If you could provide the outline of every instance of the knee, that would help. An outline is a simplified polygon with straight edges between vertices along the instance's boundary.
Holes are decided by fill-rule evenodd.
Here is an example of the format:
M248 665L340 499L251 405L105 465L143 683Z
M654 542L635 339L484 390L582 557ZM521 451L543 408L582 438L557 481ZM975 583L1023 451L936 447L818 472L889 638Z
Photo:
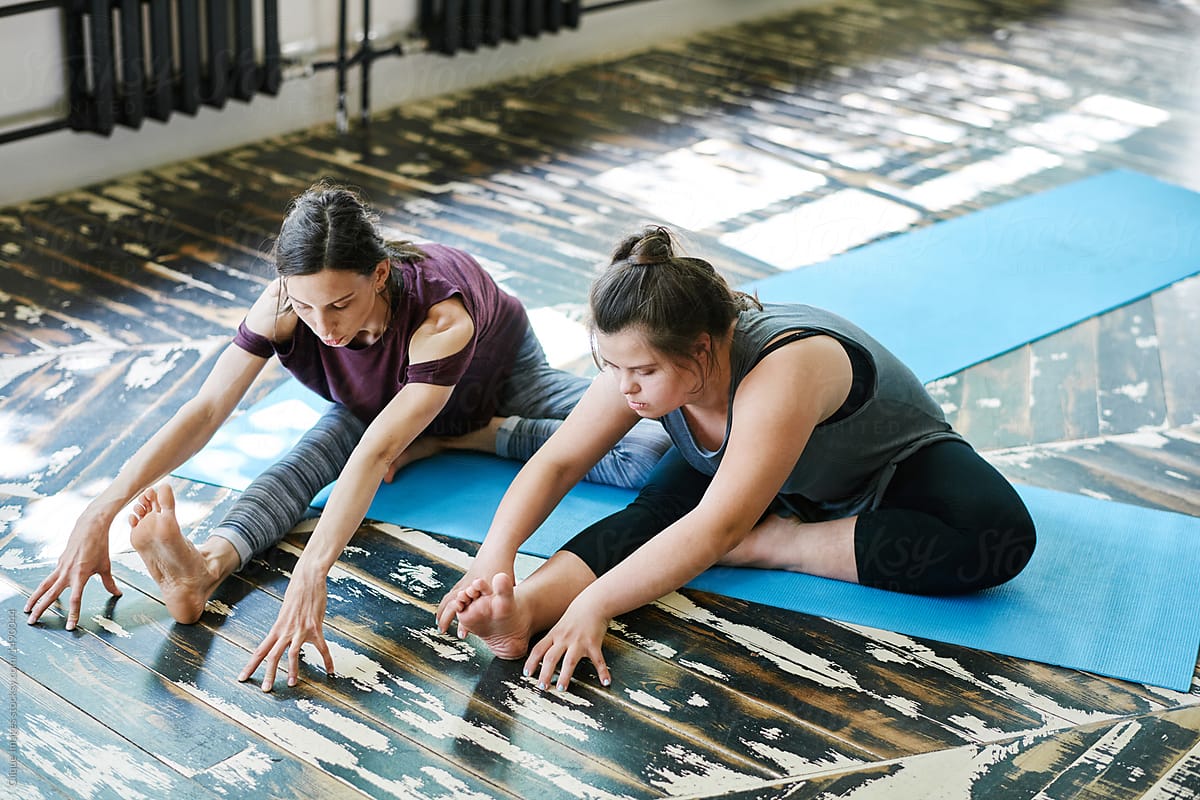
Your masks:
M976 557L961 566L959 572L962 591L977 591L1001 585L1018 576L1026 567L1031 560L1036 547L1036 529L1033 521L1023 503L1003 514L997 516L993 525L981 530L976 537Z
M645 483L647 478L671 445L670 439L660 425L644 419L633 427L611 452L611 458L621 466L610 482L623 488L641 488Z

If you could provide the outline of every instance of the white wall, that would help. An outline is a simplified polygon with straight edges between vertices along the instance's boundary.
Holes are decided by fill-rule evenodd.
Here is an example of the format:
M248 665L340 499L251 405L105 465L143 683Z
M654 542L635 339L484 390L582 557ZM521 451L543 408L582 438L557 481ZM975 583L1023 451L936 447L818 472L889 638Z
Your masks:
M203 107L194 118L175 113L166 123L148 120L139 131L118 127L110 137L64 131L0 145L0 206L35 198L135 171L212 152L333 120L336 107L336 77L333 69L285 81L277 97L257 97L249 104L231 100L222 110ZM372 110L377 113L405 102L518 76L543 73L582 62L611 58L653 45L666 38L681 38L707 29L815 4L821 0L658 0L585 13L579 29L449 57L417 51L418 41L411 41L406 56L380 58L371 69ZM0 19L0 130L62 115L63 69L59 11L45 11ZM285 53L304 58L327 58L336 42L337 6L332 0L284 0L280 28ZM373 40L384 45L412 28L418 0L373 2ZM349 110L352 120L358 112L357 70L353 70L349 92ZM360 16L350 16L351 36L361 29Z

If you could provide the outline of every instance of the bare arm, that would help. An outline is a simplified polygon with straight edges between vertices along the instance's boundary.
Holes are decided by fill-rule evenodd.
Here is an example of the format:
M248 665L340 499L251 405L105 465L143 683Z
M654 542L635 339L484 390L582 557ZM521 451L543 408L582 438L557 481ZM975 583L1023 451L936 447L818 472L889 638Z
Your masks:
M559 687L564 689L578 660L586 657L596 664L602 683L610 679L600 649L608 619L638 608L681 586L720 559L750 532L794 467L817 424L835 412L848 394L851 380L850 361L839 343L827 337L815 337L781 348L765 358L740 384L734 401L732 425L722 463L698 506L640 547L624 561L590 584L572 602L558 622L531 651L525 665L529 675L541 663L540 683L548 686L561 660Z
M697 507L656 536L581 594L580 601L592 603L608 618L633 610L678 588L715 563L747 535L761 517L796 464L817 424L834 413L844 400L850 385L850 364L840 344L828 337L815 337L783 348L764 359L740 384L734 404L734 421L721 465Z
M313 641L324 658L327 672L333 673L333 662L322 633L326 598L325 583L328 573L361 523L393 460L429 425L446 404L455 387L426 384L410 384L404 387L371 423L343 469L317 525L292 574L277 621L239 675L245 681L261 664L265 664L263 691L271 690L280 659L288 652L288 685L294 685L298 678L300 649L305 641ZM411 363L419 363L453 355L469 343L475 327L460 300L453 298L433 306L426 320L414 335L409 347Z
M267 362L231 343L221 354L196 395L185 403L125 464L111 484L90 503L78 519L55 569L34 591L25 608L33 625L66 588L71 589L67 628L72 630L78 618L83 588L92 575L99 574L107 590L116 596L121 594L111 576L108 531L117 514L139 492L183 463L202 448L231 413ZM273 328L276 290L273 283L256 302L247 315L247 324L256 329Z
M600 373L560 427L523 467L508 488L494 516L483 543L469 570L441 600L437 613L438 628L445 632L457 612L453 602L460 590L480 577L490 580L496 574L502 572L512 575L517 550L545 520L565 495L637 422L638 417L623 400L610 373Z

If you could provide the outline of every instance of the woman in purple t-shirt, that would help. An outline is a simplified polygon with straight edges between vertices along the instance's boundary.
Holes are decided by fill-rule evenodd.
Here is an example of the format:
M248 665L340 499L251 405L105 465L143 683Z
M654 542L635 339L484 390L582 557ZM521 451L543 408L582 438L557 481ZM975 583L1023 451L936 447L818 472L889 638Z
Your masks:
M134 498L131 541L161 589L169 612L181 623L195 623L217 584L280 540L301 519L317 491L336 480L336 486L295 569L276 622L241 674L243 681L265 661L264 691L271 688L279 661L288 651L288 683L296 683L301 644L314 641L331 673L332 659L322 634L328 572L363 519L377 488L406 463L446 447L476 449L526 461L561 423L591 381L549 367L520 302L502 290L470 255L447 246L384 242L369 209L352 190L319 183L292 202L275 244L276 277L258 298L198 392L126 464L108 488L82 514L55 569L37 588L25 606L31 624L69 587L68 630L77 622L83 585L97 573L110 594L120 595L109 568L108 529L120 510ZM169 483L146 489L200 450L232 412L271 357L333 405L287 456L253 481L205 542L196 547L181 534ZM588 478L623 486L639 486L670 443L659 423L649 422L609 453Z

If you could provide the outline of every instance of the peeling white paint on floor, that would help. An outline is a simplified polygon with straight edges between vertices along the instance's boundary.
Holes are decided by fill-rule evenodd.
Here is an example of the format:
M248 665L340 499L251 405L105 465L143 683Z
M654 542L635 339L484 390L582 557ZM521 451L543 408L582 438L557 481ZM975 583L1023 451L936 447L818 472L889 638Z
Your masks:
M1081 708L1063 705L1060 700L1041 693L1027 684L1017 682L1005 676L993 674L986 677L990 682L1006 694L1016 699L1031 709L1035 709L1046 714L1047 730L1074 725L1093 723L1115 718L1114 714L1096 710L1085 710ZM1151 703L1150 711L1160 710Z
M116 746L93 743L61 723L41 715L26 713L16 732L18 749L23 759L45 775L54 777L61 788L78 797L90 798L99 795L117 796L131 800L158 800L168 796L180 780L164 768L158 767L146 760L129 759L129 752Z
M443 584L436 577L433 567L427 564L419 564L401 561L387 577L398 584L400 588L419 598L424 598L431 592L435 592L443 588Z
M368 783L391 796L405 800L425 800L434 796L451 800L453 794L429 795L427 783L414 776L406 776L396 780L379 775L363 767L358 756L344 745L328 737L319 731L285 718L246 711L241 707L209 692L190 682L177 682L177 686L301 759L315 765L333 765L358 775Z
M1149 383L1146 381L1142 381L1135 384L1129 384L1118 387L1110 391L1111 394L1122 395L1136 402L1142 402L1147 396L1149 389Z
M403 545L417 549L436 559L451 565L465 572L469 567L472 561L472 556L467 552L444 543L423 532L389 523L374 523L378 529L390 535Z
M296 701L297 708L307 714L314 723L336 731L346 738L364 747L381 752L388 753L394 752L389 739L378 730L337 712L331 708L314 703L309 700L301 698Z
M240 752L233 755L204 771L204 775L212 780L205 785L228 797L230 788L239 793L232 796L241 798L247 787L256 785L260 777L269 773L275 764L270 754L259 749L257 745L251 744Z
M21 548L6 547L0 554L0 571L10 571L49 567L55 561L48 559L40 560L30 556L26 556Z
M639 705L657 711L668 713L672 710L669 704L641 689L632 689L626 688L625 691L629 698Z
M730 679L726 673L710 665L706 664L690 659L680 659L678 663L682 666L705 675L719 681L726 682Z
M396 717L417 728L434 740L458 740L472 744L503 759L515 767L520 767L550 783L567 796L589 800L610 800L618 796L588 784L578 776L536 754L521 749L497 731L487 726L467 721L457 714L451 714L436 698L428 697L426 701L419 704L427 716L410 709L389 709ZM413 686L414 693L421 694L421 690Z
M578 742L589 742L590 733L604 731L604 726L586 710L593 707L590 702L576 694L568 692L547 693L533 688L532 680L528 683L504 682L510 692L502 701L504 707L516 716L557 736L568 736Z
M845 670L842 666L820 656L803 651L791 644L761 630L744 624L734 623L700 607L676 591L657 601L656 605L682 619L711 628L755 654L773 663L783 671L829 688L840 688L867 693L854 676Z
M389 696L394 696L393 689L383 681L391 675L380 663L365 655L352 650L336 642L326 641L333 660L336 677L347 678L360 690L368 692L377 692ZM302 660L314 668L324 671L324 661L313 643L309 642L302 647Z
M94 615L91 620L108 632L121 638L131 638L131 634L127 631L118 623L101 615Z
M702 792L711 797L720 793L750 787L760 782L759 778L715 762L677 743L669 743L663 748L662 755L673 762L674 766L659 764L646 769L650 784L669 795L684 795Z
M890 695L882 698L884 705L898 711L905 716L914 719L920 718L921 713L921 707L920 703L913 699L895 695Z
M611 620L609 626L610 632L614 632L636 645L641 649L652 654L665 659L673 659L677 653L675 649L664 643L650 639L637 632L630 630L626 624L619 620Z
M152 388L171 372L179 362L184 350L171 346L156 349L148 355L138 358L131 362L124 378L124 385L127 390L143 390Z
M952 715L947 718L947 722L964 733L965 739L981 742L993 741L1011 736L1012 732L991 727L984 721L973 715L967 714L965 715Z
M425 645L440 659L461 663L469 662L475 658L477 652L466 642L462 641L451 635L443 635L433 627L422 629L407 627L406 631L414 640Z
M831 750L826 751L821 758L811 759L795 753L772 747L764 742L741 739L742 744L746 749L760 757L778 765L785 775L792 777L802 777L813 773L842 768L852 768L866 762L849 757Z
M223 602L211 599L206 602L205 611L216 614L227 618L233 616L235 612L234 608Z

